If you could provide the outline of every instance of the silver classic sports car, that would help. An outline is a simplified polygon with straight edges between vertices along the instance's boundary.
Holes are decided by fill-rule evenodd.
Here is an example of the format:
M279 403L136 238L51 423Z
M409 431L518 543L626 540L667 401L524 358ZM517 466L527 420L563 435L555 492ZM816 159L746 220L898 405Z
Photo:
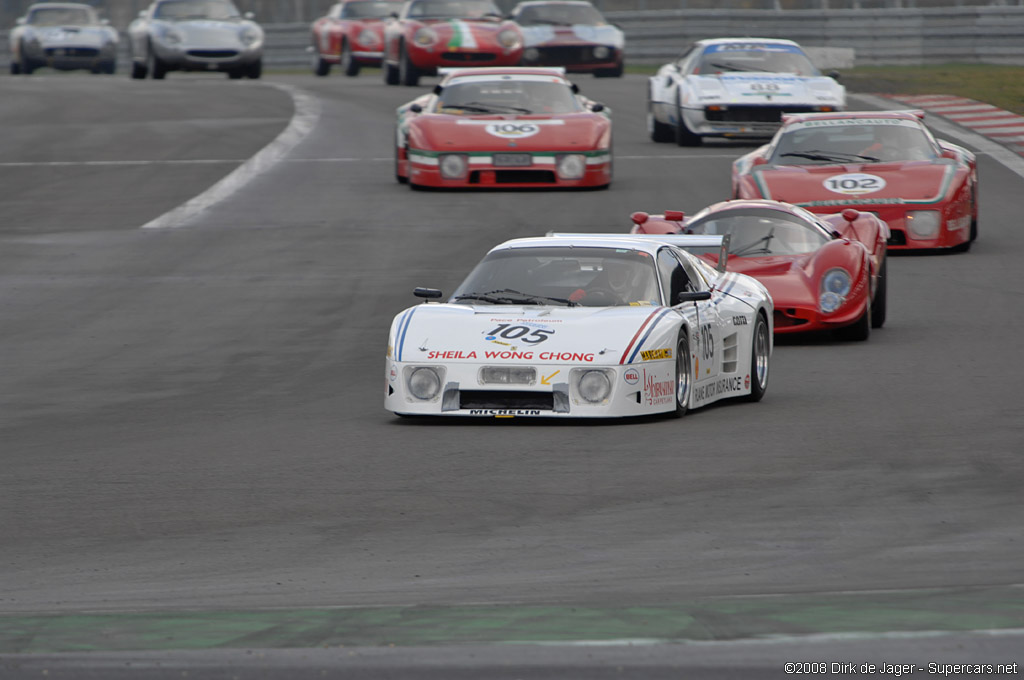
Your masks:
M88 5L71 3L38 3L30 6L25 16L18 19L16 27L11 31L9 41L11 52L10 72L15 75L19 74L30 75L36 68L49 67L61 70L87 69L95 73L115 73L118 39L117 31L109 26L107 20L99 19L94 9Z
M155 79L163 79L168 71L177 70L226 72L230 78L259 78L261 74L264 32L253 20L250 12L243 16L230 0L156 0L128 28L132 62L132 78L141 79L149 75Z

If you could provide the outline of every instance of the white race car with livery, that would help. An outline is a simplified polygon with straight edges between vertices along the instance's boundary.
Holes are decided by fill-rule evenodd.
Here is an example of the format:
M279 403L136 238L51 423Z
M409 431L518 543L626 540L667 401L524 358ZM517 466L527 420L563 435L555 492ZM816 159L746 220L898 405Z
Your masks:
M752 277L724 271L728 243L720 236L669 236L555 234L545 237L511 240L492 249L446 302L430 302L443 297L440 290L418 287L414 293L427 301L397 314L390 329L385 370L385 408L399 415L612 418L664 413L679 416L690 410L728 397L760 401L767 387L773 340L773 302L765 287ZM721 253L717 270L686 249L710 250Z
M845 88L831 76L822 76L798 44L790 40L757 38L722 38L697 41L676 61L661 67L656 75L650 78L648 96L648 130L652 140L658 142L675 142L681 146L698 146L704 137L747 138L771 137L780 126L782 113L827 112L844 110L846 105Z

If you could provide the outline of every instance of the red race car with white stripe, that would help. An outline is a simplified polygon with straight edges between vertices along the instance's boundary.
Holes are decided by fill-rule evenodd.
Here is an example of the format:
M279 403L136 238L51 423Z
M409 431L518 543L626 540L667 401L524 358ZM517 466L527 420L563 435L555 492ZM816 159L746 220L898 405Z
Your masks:
M380 66L383 55L383 20L402 8L402 0L346 0L332 5L326 15L315 20L311 27L312 37L313 71L316 76L327 76L334 65L339 65L342 72L348 76L356 76L362 66Z
M780 334L833 331L843 340L867 340L872 328L879 328L885 323L887 298L886 241L889 232L884 222L871 214L848 209L837 215L819 216L799 207L771 200L733 200L712 205L689 218L680 211L667 211L662 215L649 215L643 212L634 213L632 232L642 234L692 234L727 238L727 270L748 275L763 283L774 300L774 332ZM716 247L694 252L715 265L721 261L720 249Z
M392 18L385 27L384 81L390 85L417 85L421 76L435 75L440 67L479 66L506 66L519 64L523 49L523 37L516 23L503 19L503 14L491 0L408 0L398 15Z
M482 188L509 187L568 188L607 187L612 178L612 127L608 109L578 94L576 87L565 78L564 69L512 67L508 68L452 69L434 90L398 108L395 155L397 180L415 187Z
M759 401L767 389L772 342L772 301L764 287L752 278L713 268L684 249L695 237L652 237L606 234L554 234L548 237L511 240L492 249L445 303L430 302L443 297L440 290L419 287L414 293L427 302L397 314L390 329L385 366L385 408L401 415L610 418L658 414L683 415L687 410L730 397ZM699 243L721 246L722 238L696 237Z
M897 249L968 249L978 235L978 180L975 154L950 142L935 139L923 122L923 111L873 111L787 115L773 141L735 160L732 173L733 196L737 198L765 198L792 203L821 214L833 214L849 208L870 212L885 220L890 230L889 248Z

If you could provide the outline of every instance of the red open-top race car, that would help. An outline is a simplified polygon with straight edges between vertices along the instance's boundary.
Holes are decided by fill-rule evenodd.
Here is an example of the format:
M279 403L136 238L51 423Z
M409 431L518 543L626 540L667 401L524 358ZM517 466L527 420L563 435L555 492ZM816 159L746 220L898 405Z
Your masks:
M872 212L887 222L890 229L889 246L894 249L968 249L978 233L977 168L974 153L949 142L935 139L923 122L923 111L876 111L787 115L773 141L734 161L732 179L734 198L767 198L799 205L816 213L827 214L850 208Z
M667 211L662 215L632 214L632 233L651 234L696 234L728 236L726 270L753 276L766 286L774 301L774 333L779 334L832 330L843 340L867 340L872 329L884 325L886 313L886 244L888 229L883 221L871 214L848 209L837 215L819 216L797 206L769 200L732 200L712 205L687 218L681 211ZM694 253L717 265L720 248L710 248Z

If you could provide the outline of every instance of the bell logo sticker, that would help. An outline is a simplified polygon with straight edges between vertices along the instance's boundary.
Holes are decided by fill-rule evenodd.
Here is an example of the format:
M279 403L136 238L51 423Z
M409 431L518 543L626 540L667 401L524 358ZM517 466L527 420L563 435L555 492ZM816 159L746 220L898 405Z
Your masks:
M848 173L827 178L823 183L825 188L833 192L848 195L859 195L877 192L885 188L887 182L881 177L863 173Z
M529 122L518 122L504 121L487 124L485 128L486 132L494 136L507 139L519 139L533 136L539 132L540 128L537 124Z

